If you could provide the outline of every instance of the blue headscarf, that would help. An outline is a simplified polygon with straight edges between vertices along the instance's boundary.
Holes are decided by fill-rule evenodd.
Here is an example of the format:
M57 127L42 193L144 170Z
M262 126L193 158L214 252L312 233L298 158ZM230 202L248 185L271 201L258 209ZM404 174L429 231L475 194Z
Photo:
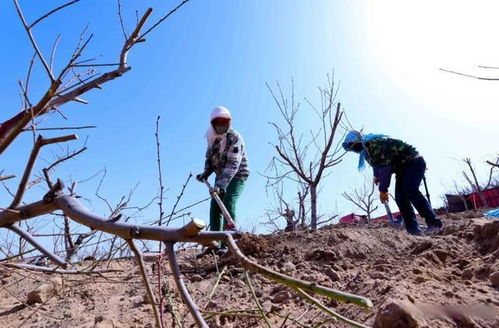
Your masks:
M380 134L368 134L364 136L361 132L353 130L347 134L343 143L342 144L343 148L347 151L352 151L351 147L352 143L359 142L363 144L363 150L359 154L359 160L358 167L359 171L365 168L365 162L368 155L367 148L366 150L365 143L374 139L387 137L386 135Z

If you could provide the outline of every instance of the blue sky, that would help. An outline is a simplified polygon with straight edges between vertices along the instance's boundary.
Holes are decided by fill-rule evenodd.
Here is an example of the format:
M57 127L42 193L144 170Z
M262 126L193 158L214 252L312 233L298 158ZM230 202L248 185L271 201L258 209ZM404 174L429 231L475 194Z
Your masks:
M468 5L452 1L405 3L394 1L291 1L193 0L147 37L147 43L137 45L129 55L130 73L83 97L90 105L71 103L61 108L70 121L65 121L58 115L51 115L40 127L87 125L98 125L97 130L77 131L81 139L70 146L77 148L86 141L89 148L78 160L63 164L54 175L66 179L82 180L105 168L108 172L100 192L112 202L116 202L140 181L132 203L143 205L156 194L158 187L154 133L156 117L160 115L161 149L165 184L168 188L166 208L170 208L188 174L202 172L206 144L204 137L211 108L222 104L232 111L235 127L246 141L252 173L240 202L239 219L245 230L257 226L261 232L264 210L273 202L265 193L265 179L261 176L273 155L271 143L276 136L268 122L279 120L278 112L265 85L277 81L288 91L292 76L295 82L295 93L303 108L300 119L304 133L315 124L304 100L318 101L317 86L326 83L326 75L334 70L336 81L340 83L339 97L353 126L370 132L383 133L402 139L416 146L427 160L430 191L435 202L451 186L454 179L461 181L462 158L468 156L477 162L492 158L498 151L497 110L499 103L498 82L486 82L441 72L440 67L469 73L499 76L499 71L478 69L478 65L498 66L499 46L494 42L499 23L494 15L499 8L495 1L476 1ZM99 62L114 62L123 41L114 1L84 0L38 26L34 33L48 58L55 38L62 33L56 56L56 67L63 64L83 28L89 23L88 32L96 34L85 58L103 55ZM2 38L5 50L0 53L1 66L2 120L14 115L20 108L17 80L24 79L32 51L11 2L0 2ZM363 179L356 169L357 158L349 153L323 183L319 206L322 213L350 213L355 209L343 200L340 194L360 185ZM20 177L29 153L31 136L25 133L0 159L0 169ZM178 1L122 1L129 32L135 20L135 8L141 12L149 5L155 9L149 24L173 7ZM93 200L87 206L102 214L107 214L105 206L93 196L99 179L78 185L78 193ZM205 186L191 180L179 208L208 196ZM19 1L30 21L54 6L46 2ZM48 83L39 64L32 80L32 98L37 99ZM193 216L208 220L208 207L207 203L193 208ZM38 169L43 168L43 159L50 161L57 145L43 151ZM157 207L153 206L142 214L144 223L157 215ZM38 185L27 195L27 201L36 199L44 189ZM2 203L10 201L7 192L0 192ZM17 180L7 184L15 189ZM50 137L60 133L43 133ZM291 185L286 192L295 193ZM478 166L484 172L485 166Z

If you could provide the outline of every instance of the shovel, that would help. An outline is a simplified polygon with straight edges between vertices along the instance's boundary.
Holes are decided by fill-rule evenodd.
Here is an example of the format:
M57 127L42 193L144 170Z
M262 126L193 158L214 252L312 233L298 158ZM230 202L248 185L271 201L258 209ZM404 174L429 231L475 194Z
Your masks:
M392 213L387 201L384 201L382 202L385 207L389 221L392 224L394 224L394 220L395 221Z
M234 221L219 196L214 190L210 195L214 198L222 212L223 216L224 216L228 223L227 224L224 228L226 229L224 230L236 230L236 226ZM210 183L205 179L203 181L207 186L212 191L212 187Z
M399 224L399 222L395 220L395 219L388 204L388 201L383 201L382 203L384 204L387 214L389 221L392 226L398 226Z

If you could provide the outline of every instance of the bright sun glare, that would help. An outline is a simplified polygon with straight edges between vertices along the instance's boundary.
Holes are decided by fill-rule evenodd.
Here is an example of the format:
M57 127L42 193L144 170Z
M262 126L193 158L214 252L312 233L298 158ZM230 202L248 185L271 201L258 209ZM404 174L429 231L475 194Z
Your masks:
M495 108L499 105L497 94L498 82L486 82L462 77L438 70L444 68L475 75L499 77L499 69L484 69L477 66L499 66L499 45L497 41L499 1L414 1L366 1L365 7L366 25L369 47L374 59L382 66L391 80L401 88L417 95L418 100L427 107L439 108L435 114L460 123L481 123L492 126L491 117L497 117Z

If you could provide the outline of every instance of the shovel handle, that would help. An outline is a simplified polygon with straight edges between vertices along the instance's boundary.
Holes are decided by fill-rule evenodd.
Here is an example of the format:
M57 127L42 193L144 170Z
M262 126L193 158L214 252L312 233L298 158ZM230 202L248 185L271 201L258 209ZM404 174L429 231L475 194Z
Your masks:
M218 192L213 191L212 193L211 191L211 195L215 200L222 212L228 223L224 228L228 230L235 230L236 226L235 223L230 214L225 206L217 193ZM210 183L205 179L203 179L203 181L207 187L212 191L212 187Z

